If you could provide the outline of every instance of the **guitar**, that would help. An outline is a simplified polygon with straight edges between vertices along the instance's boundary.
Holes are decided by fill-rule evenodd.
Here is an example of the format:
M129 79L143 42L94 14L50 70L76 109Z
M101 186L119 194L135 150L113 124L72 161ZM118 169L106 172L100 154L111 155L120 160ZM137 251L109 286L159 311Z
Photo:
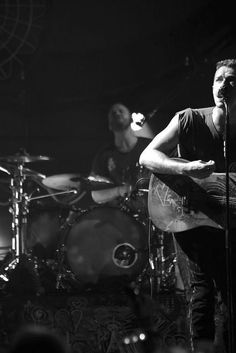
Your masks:
M225 229L226 213L225 181L226 181L225 173L214 173L204 179L199 179L181 175L155 174L151 175L149 183L148 200L148 209L150 217L154 225L161 230L167 232L180 232L192 229L201 226L207 226L221 229ZM236 199L236 173L229 173L229 208L230 228L236 227Z

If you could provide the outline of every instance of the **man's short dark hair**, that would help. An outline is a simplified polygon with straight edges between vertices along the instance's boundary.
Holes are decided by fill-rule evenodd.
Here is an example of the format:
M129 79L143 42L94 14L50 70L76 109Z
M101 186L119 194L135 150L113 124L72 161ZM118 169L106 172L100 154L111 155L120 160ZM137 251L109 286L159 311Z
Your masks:
M236 70L236 59L223 59L225 60L218 61L216 64L216 70L217 70L221 67L223 66L231 68Z

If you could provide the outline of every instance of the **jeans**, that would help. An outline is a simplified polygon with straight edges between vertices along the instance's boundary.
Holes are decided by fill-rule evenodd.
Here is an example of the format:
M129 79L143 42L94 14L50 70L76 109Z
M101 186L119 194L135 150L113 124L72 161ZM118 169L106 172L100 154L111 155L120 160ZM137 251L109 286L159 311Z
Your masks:
M175 234L177 249L177 258L180 271L185 287L189 309L189 316L188 314L190 334L193 342L204 341L202 340L216 341L216 309L219 303L216 299L221 297L222 301L222 308L227 302L227 280L225 242L225 232L217 229L206 227L200 227L188 231ZM236 232L232 231L230 236L231 242L230 246L231 252L231 269L232 279L234 279L236 273L235 268L235 262L233 258L235 246L235 240ZM233 297L233 302L235 302L235 286L234 281L230 289ZM227 339L224 344L227 346Z

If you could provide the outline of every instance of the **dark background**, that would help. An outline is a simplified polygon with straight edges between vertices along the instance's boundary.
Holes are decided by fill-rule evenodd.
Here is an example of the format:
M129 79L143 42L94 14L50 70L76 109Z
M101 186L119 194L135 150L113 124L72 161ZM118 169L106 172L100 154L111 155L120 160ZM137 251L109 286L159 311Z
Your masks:
M236 56L235 11L230 1L204 0L23 0L0 0L0 157L16 154L22 148L32 155L48 155L53 160L31 163L25 166L48 176L63 173L89 173L93 157L98 149L112 138L107 128L107 115L109 107L116 102L122 102L129 107L132 112L141 112L146 116L153 115L149 123L154 133L158 133L169 121L176 111L189 107L201 107L213 105L212 86L215 63L219 60ZM9 178L0 171L0 261L11 248L11 238L12 216L9 211L11 193L9 189ZM59 219L61 215L58 204L41 216L36 206L36 217L29 217L30 225L29 235L31 236L35 227L40 244L41 237L54 241L54 236L59 229ZM173 329L174 320L168 304L168 314L162 308L156 321L166 329L166 323L162 321L162 316L169 317ZM108 337L117 337L117 333L105 332L106 325L103 307L101 332ZM6 305L6 312L9 318L16 318L11 305ZM163 297L165 302L180 308L180 303L173 302L173 297L167 300ZM40 320L37 300L37 306L30 309ZM28 301L24 306L27 310L26 317L30 316ZM4 326L4 338L8 338ZM173 255L165 257L172 261ZM43 319L48 316L48 307ZM43 211L48 211L43 203ZM18 279L14 284L17 290ZM24 278L20 276L20 281L24 282ZM178 328L181 323L178 317ZM79 343L80 336L75 343Z
M176 111L188 107L199 107L213 104L211 89L216 60L235 56L235 29L227 1L217 5L216 1L206 0L191 1L187 0L120 0L52 1L26 0L20 1L0 0L0 155L9 155L17 153L23 147L32 155L46 155L52 157L52 161L33 163L29 166L47 175L72 172L89 173L92 159L98 148L111 138L107 128L107 112L112 103L121 101L133 111L147 115L156 110L150 124L155 133L164 127Z
M92 160L97 150L112 138L107 125L107 115L110 105L116 102L122 102L129 107L131 111L153 116L149 123L154 134L159 132L169 121L176 111L189 107L200 107L213 105L212 86L215 63L219 60L236 56L236 37L233 10L229 1L218 2L214 0L63 0L0 0L0 157L12 155L24 149L31 155L45 155L51 157L51 161L42 161L28 164L25 166L48 176L66 173L76 173L89 174ZM0 172L0 259L11 246L11 228L12 216L9 211L11 204L10 180L5 173ZM48 211L44 218L35 221L38 229L58 229L59 205L49 197L45 202L52 201L56 211ZM38 191L45 195L45 189L40 187ZM86 205L85 209L91 200L83 199ZM31 203L30 212L35 209ZM32 191L38 186L33 184Z

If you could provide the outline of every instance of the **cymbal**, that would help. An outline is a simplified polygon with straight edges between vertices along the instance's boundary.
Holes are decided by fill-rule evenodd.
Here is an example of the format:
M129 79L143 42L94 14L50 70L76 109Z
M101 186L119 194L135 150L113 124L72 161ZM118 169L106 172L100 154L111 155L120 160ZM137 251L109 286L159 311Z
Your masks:
M35 178L39 179L43 179L47 177L43 174L31 169L27 168L23 168L23 174L27 177Z
M9 175L8 179L10 180L11 179L10 175L12 175L14 176L18 170L18 168L16 165L3 162L2 162L0 166L0 173L1 171ZM39 179L44 179L46 176L34 170L27 168L22 168L22 174L27 177L31 177Z
M38 172L27 168L23 168L22 174L27 178L31 178L33 180L41 182L46 176ZM3 177L0 178L0 184L8 184L10 185L12 177L13 178L14 178L14 174L11 178L8 174L7 176Z
M76 174L70 173L72 174L61 174L49 176L42 180L43 185L44 185L49 188L53 188L52 189L64 191L72 189L79 189L83 180L83 178L79 175L81 174Z
M81 189L88 190L99 190L111 187L114 185L111 180L108 179L101 176L95 175L97 176L83 176L80 174L72 173L70 174L62 174L54 175L47 177L42 180L42 182L46 187L58 190L64 191L72 189L83 190Z
M35 156L26 154L20 155L21 154L17 155L18 154L14 155L4 156L0 157L0 161L6 162L9 163L30 163L39 161L43 161L50 160L51 158L47 156L43 156L41 155Z
M10 170L9 172L8 168L4 168L3 166L0 166L0 171L5 173L9 175L10 174Z
M98 175L90 175L89 177L88 175L87 181L89 185L91 190L101 190L106 188L115 186L113 182L108 178Z

